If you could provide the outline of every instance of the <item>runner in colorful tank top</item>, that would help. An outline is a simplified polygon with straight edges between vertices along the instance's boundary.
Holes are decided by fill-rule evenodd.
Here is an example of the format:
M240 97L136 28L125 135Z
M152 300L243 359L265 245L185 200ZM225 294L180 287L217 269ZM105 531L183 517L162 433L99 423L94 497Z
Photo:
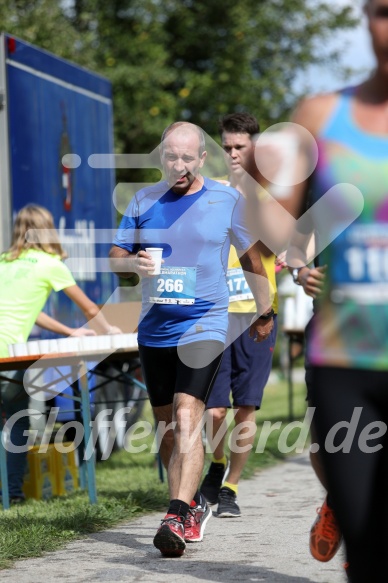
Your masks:
M307 348L308 359L311 364L311 403L315 407L314 420L317 436L317 445L322 458L333 508L343 534L346 547L348 578L353 583L375 583L388 580L388 562L386 556L388 545L388 524L386 517L388 502L388 453L387 434L388 412L388 47L388 0L368 0L365 6L377 66L370 78L358 86L304 100L296 110L293 121L308 130L318 143L318 163L310 182L294 189L292 198L282 203L299 217L306 207L307 191L311 193L311 210L315 205L314 227L321 252L318 257L320 266L327 266L321 293L318 299ZM342 218L353 214L353 219L347 223ZM328 192L336 193L328 205ZM298 235L303 239L303 227Z

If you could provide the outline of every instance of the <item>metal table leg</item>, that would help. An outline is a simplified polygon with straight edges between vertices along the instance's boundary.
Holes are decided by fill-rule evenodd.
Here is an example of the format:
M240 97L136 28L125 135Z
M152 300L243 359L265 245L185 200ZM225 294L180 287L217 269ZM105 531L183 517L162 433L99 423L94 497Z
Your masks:
M81 472L84 472L86 467L87 485L90 502L94 504L97 503L97 498L95 474L95 457L94 446L92 438L89 388L87 380L87 368L84 362L81 361L79 371L79 381L81 393L81 407L82 419L84 430L84 443L85 445L83 459L79 460Z
M7 466L6 457L6 453L4 441L5 437L5 433L3 430L3 425L2 410L0 405L0 469L0 476L2 488L2 504L4 510L9 509L10 505L9 496L8 481Z

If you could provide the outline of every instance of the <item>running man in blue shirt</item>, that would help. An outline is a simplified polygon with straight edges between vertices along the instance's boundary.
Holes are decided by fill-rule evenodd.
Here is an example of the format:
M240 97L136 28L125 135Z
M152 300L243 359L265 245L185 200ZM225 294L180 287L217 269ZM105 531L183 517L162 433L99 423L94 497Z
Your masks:
M113 271L124 277L131 278L136 274L142 278L142 312L140 317L138 337L140 357L151 404L159 427L164 423L168 425L161 442L161 457L168 470L170 504L167 513L154 539L154 544L164 555L181 556L188 542L202 541L205 523L212 513L197 490L203 468L204 454L200 428L205 408L222 356L228 324L228 304L229 296L226 278L229 250L232 243L236 248L258 308L249 332L254 340L260 342L268 337L273 327L272 300L266 272L257 249L247 228L244 198L233 188L205 178L200 173L206 158L204 134L198 126L185 122L175 122L163 132L160 154L166 180L137 192L126 211L115 238L110 254ZM145 247L163 247L163 263L161 273L156 276L147 274L155 266L151 256L145 251Z

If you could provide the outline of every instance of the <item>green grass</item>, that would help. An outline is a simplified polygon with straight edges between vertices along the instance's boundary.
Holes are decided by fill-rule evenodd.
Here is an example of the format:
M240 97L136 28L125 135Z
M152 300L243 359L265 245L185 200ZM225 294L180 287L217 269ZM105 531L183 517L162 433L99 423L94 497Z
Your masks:
M150 511L163 511L168 501L167 483L160 483L154 454L149 451L154 436L150 436L144 440L148 450L142 453L115 452L107 461L97 464L96 474L98 502L95 506L90 504L86 493L78 491L70 495L45 501L28 500L25 504L13 507L7 511L0 511L0 569L10 567L15 559L39 556L43 553L60 548L67 542L115 525L124 520L128 520ZM262 431L264 421L282 421L282 427L270 436L263 453L251 452L243 477L250 477L258 470L278 462L285 456L278 451L278 437L288 421L287 389L284 380L274 385L269 385L266 389L262 408L257 415L259 436ZM303 418L305 410L305 386L295 384L294 399L294 411L296 419ZM150 411L147 407L146 418L151 419ZM291 434L289 442L295 441L295 435ZM143 441L138 441L135 445L140 445Z

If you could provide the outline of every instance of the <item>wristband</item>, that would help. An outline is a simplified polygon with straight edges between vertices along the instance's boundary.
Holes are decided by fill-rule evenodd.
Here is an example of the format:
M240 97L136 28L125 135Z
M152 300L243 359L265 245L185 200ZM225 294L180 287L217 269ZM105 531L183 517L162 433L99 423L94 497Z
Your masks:
M297 285L302 285L299 280L299 275L300 271L306 266L301 266L303 267L292 269L292 276L293 282Z
M273 317L275 313L273 309L271 309L268 313L258 316L258 319L264 320L268 320L272 318Z

